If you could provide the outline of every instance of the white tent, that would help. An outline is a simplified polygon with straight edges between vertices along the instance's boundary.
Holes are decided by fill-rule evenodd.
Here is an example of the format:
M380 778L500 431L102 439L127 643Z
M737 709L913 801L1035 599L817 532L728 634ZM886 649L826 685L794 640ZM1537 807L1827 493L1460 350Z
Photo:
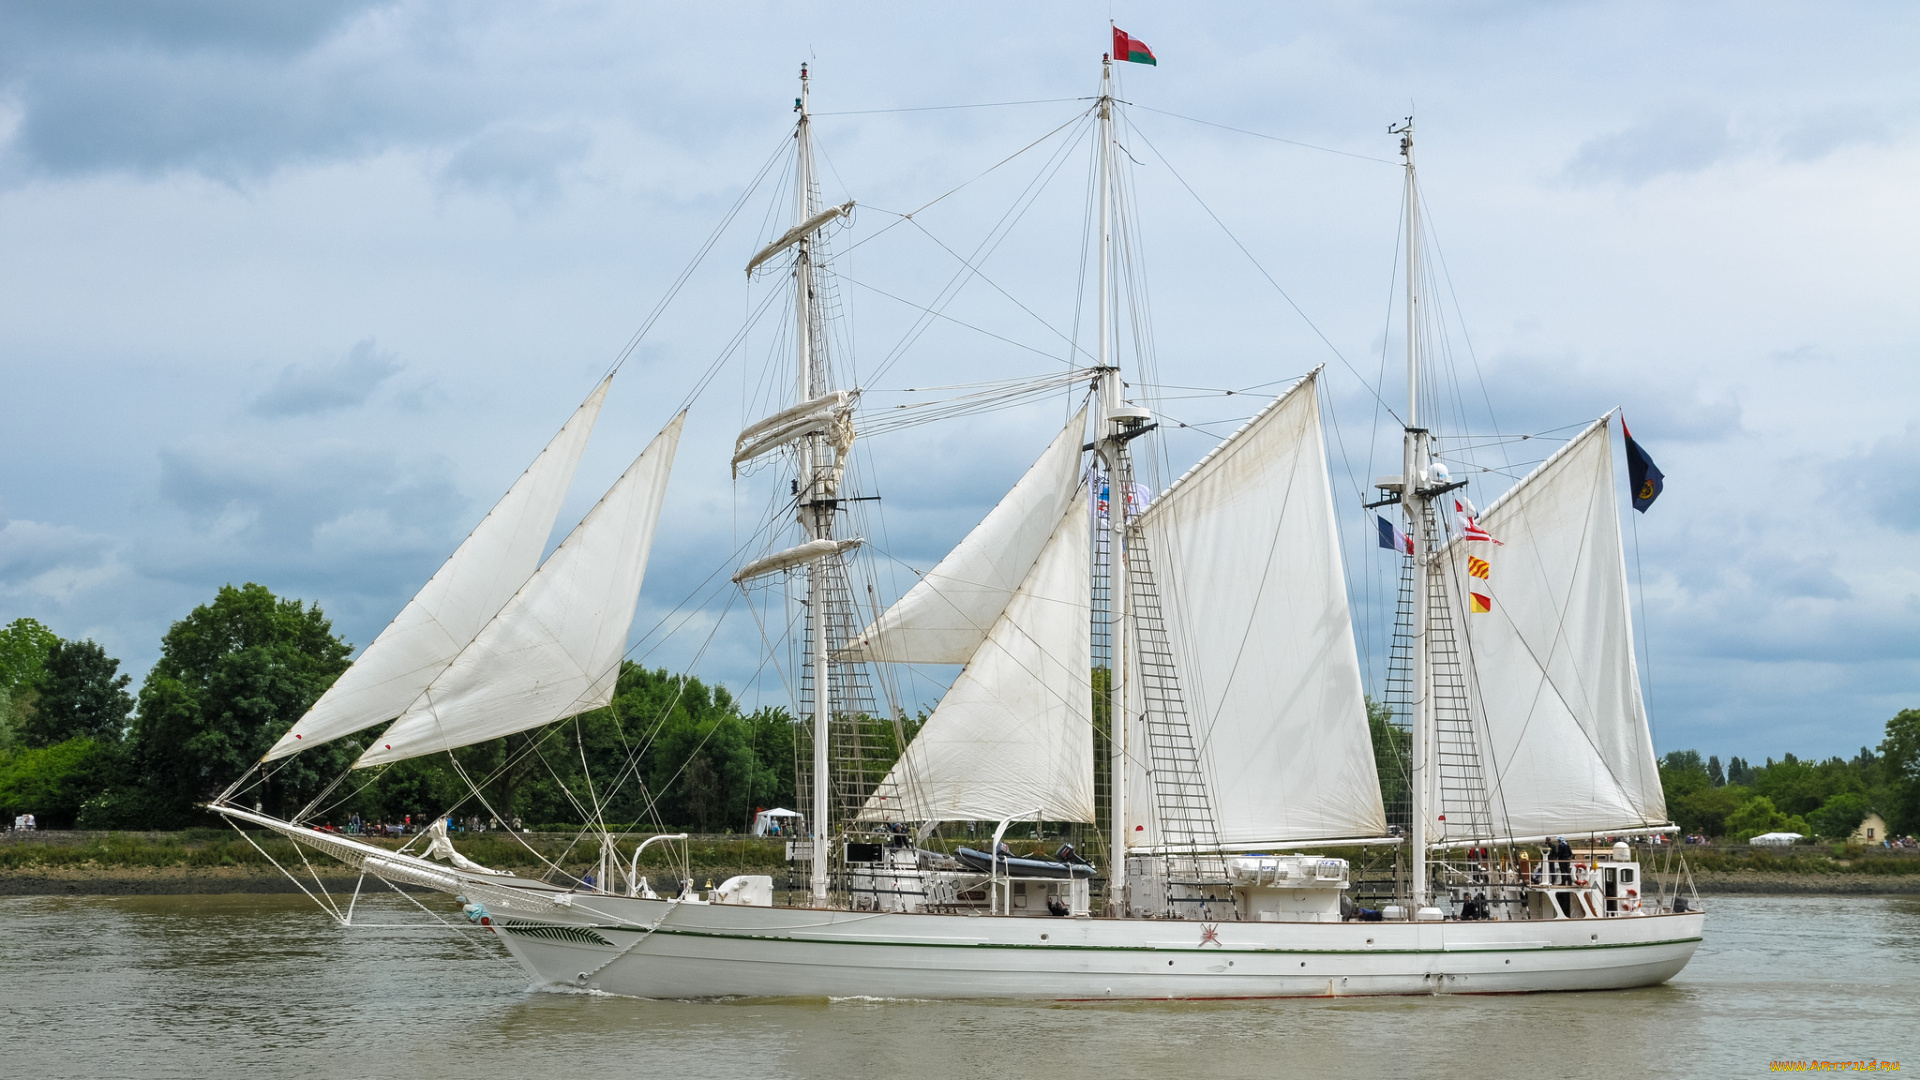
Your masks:
M803 817L801 813L783 808L774 808L756 813L752 828L752 835L759 836L773 835L776 827L780 826L781 819L797 819Z
M1749 841L1750 845L1773 846L1789 846L1798 840L1803 838L1803 834L1792 832L1770 832L1752 837Z

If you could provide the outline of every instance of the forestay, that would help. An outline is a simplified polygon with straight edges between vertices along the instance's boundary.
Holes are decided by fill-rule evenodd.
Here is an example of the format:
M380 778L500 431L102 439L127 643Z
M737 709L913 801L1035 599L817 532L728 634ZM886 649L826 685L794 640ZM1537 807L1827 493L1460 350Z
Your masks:
M969 662L1054 533L1061 514L1079 488L1086 413L1084 409L1072 419L1013 488L954 550L836 656L836 660L960 664Z
M511 734L604 705L611 701L685 413L664 429L502 610L355 764L363 767L441 751Z
M1056 516L1050 537L942 700L858 816L865 821L997 820L1038 810L1049 821L1094 822L1094 793L1090 666L1089 531L1087 501L1083 494Z
M1614 486L1609 417L1602 417L1492 505L1478 518L1481 527L1504 543L1498 547L1456 539L1442 553L1454 626L1467 628L1464 652L1482 760L1488 763L1492 827L1502 837L1599 832L1665 823L1666 810L1634 659L1628 595ZM1493 562L1493 607L1488 613L1467 614L1462 607L1468 554L1484 555ZM1468 839L1448 832L1446 823L1428 823L1432 840Z
M1149 505L1140 519L1154 566L1178 673L1211 791L1220 842L1229 846L1384 834L1385 823L1347 598L1316 393L1317 369L1258 414ZM1127 801L1130 843L1153 844L1151 789L1134 788Z
M612 376L602 381L491 511L408 604L300 720L267 752L263 761L283 757L401 715L472 640L535 571L608 390Z

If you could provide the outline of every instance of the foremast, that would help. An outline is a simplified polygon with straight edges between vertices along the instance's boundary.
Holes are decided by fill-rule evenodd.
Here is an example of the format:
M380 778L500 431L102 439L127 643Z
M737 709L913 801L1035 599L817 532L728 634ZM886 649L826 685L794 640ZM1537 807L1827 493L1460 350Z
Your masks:
M829 752L831 708L827 627L823 617L827 588L824 559L808 566L806 616L814 677L811 833L812 839L810 894L815 907L828 904ZM797 401L808 402L831 392L829 372L814 360L814 279L812 259L812 233L807 232L797 240L794 276L796 323ZM834 509L834 477L826 460L821 435L809 435L799 442L799 477L796 486L796 514L807 541L831 540ZM796 164L795 229L800 228L816 216L810 122L810 91L807 66L802 64L795 108L799 115L796 127Z

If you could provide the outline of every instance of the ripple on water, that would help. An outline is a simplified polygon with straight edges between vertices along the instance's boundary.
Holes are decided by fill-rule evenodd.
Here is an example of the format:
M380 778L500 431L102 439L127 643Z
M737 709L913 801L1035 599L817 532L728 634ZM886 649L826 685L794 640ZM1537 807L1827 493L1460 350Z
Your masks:
M1622 1078L1764 1073L1771 1058L1887 1058L1920 1068L1920 898L1726 897L1711 906L1706 940L1692 964L1670 984L1635 991L1547 995L1169 1003L951 1002L854 998L640 1001L572 987L533 987L490 936L452 933L397 896L362 897L355 928L337 926L301 896L235 896L0 899L0 1060L8 1077L192 1077L271 1074L309 1080L382 1075L422 1080L490 1075L674 1075L778 1077L1011 1077L1357 1076Z

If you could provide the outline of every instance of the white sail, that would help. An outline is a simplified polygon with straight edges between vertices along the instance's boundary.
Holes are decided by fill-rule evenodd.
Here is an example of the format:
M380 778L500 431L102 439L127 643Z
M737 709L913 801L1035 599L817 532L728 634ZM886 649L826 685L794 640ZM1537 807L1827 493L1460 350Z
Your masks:
M1210 776L1219 840L1226 846L1383 835L1385 823L1347 598L1316 393L1317 371L1281 396L1179 479L1141 515L1182 691L1204 768ZM1129 791L1129 840L1150 844L1151 788Z
M1493 832L1499 836L1534 836L1599 832L1665 823L1666 809L1636 669L1613 471L1609 416L1601 418L1492 505L1477 520L1501 545L1455 539L1442 553L1454 626L1466 628L1462 659L1467 662L1481 758L1489 767L1487 780ZM1492 606L1486 613L1463 610L1468 555L1489 560ZM1458 828L1435 820L1427 825L1432 842L1465 838Z
M354 765L363 767L437 752L514 733L608 704L612 697L685 413L665 428L493 620Z
M299 721L268 751L263 760L280 758L400 716L534 573L612 380L603 380L491 511L408 604Z
M1082 443L1086 416L1084 408L1060 433L1016 485L957 547L835 657L839 660L962 664L970 660L1054 533L1061 513L1080 487Z
M1052 535L948 692L861 812L863 821L996 820L1037 810L1049 821L1094 822L1094 795L1090 665L1089 528L1084 494L1056 515Z

